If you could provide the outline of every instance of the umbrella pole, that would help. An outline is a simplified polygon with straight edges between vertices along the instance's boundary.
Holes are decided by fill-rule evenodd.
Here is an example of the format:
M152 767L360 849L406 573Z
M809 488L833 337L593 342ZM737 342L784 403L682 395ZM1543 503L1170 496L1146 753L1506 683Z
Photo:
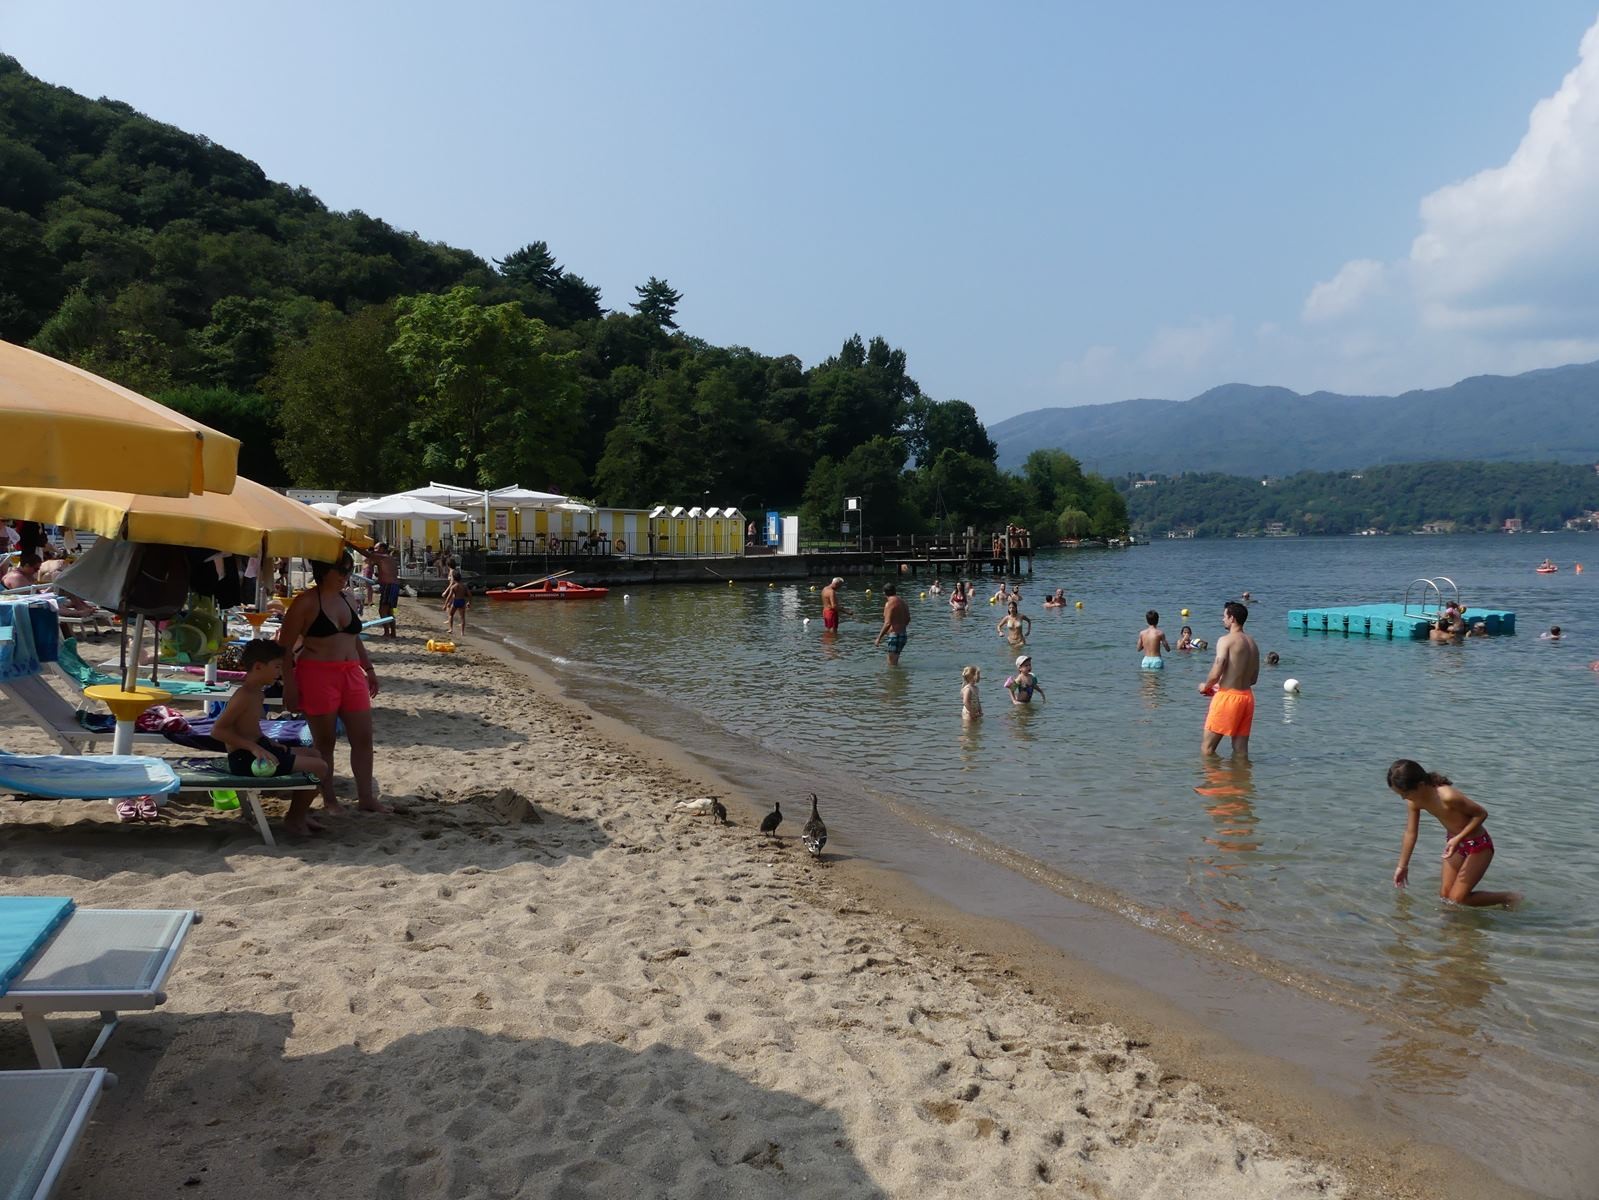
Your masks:
M138 680L139 663L147 618L141 614L136 617L131 651L125 659L124 672L124 690L131 692L135 690Z

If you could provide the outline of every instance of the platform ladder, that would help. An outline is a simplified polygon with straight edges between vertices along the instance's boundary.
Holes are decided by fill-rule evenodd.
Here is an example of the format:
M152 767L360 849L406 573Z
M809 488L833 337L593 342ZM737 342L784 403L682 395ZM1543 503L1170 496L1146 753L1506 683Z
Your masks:
M1419 585L1421 589L1418 605L1418 616L1435 621L1445 608L1445 596L1441 584L1447 585L1453 593L1453 603L1456 608L1460 607L1459 589L1455 581L1446 576L1440 576L1435 579L1423 577L1414 580L1407 586L1403 603L1403 615L1409 616L1409 606L1412 593ZM1435 608L1429 612L1427 608L1427 600L1430 595L1436 598Z

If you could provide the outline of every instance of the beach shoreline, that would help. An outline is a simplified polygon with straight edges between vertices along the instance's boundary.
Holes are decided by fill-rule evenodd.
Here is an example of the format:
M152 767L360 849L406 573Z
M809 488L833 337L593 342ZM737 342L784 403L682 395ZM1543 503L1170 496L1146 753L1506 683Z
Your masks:
M766 801L728 786L704 763L563 695L553 677L476 633L456 655L427 655L415 627L371 648L386 691L377 699L378 777L395 817L348 817L322 838L268 852L241 821L196 806L150 830L120 828L104 807L72 801L4 805L4 891L71 894L84 906L198 907L207 915L172 979L165 1008L130 1016L102 1058L123 1080L105 1101L73 1178L79 1194L164 1195L191 1178L233 1194L434 1194L739 1195L1086 1194L1104 1196L1510 1196L1514 1191L1305 1083L1303 1074L1243 1053L1008 925L959 913L892 872L847 859L813 866L796 844L802 797L792 795L781 847L766 846L752 828ZM721 795L737 824L670 815L678 798ZM20 1022L0 1022L0 1062L28 1065ZM47 749L12 709L0 709L11 749ZM66 1050L88 1041L87 1022L67 1021ZM824 801L847 847L847 805ZM230 1129L263 1130L257 1145Z
M1377 1107L1358 1087L1358 1074L1329 1081L1345 1048L1334 1044L1309 1067L1252 1047L1161 991L1105 967L1104 945L1115 939L1118 953L1142 942L1141 963L1169 974L1180 957L1192 981L1215 988L1218 979L1199 980L1199 972L1230 967L1221 987L1285 989L1291 985L1256 976L1248 967L1202 960L1195 947L1138 926L1125 916L1066 902L1097 924L1102 953L1097 960L1010 918L974 912L986 897L970 893L967 906L950 899L950 858L976 861L961 844L970 840L964 830L960 839L939 839L933 857L915 868L850 854L811 883L815 902L875 913L892 922L930 956L944 955L1011 981L1070 1019L1105 1020L1121 1029L1129 1042L1146 1047L1166 1071L1195 1082L1232 1115L1265 1129L1309 1158L1333 1163L1354 1182L1353 1195L1446 1196L1463 1200L1530 1200L1544 1194L1483 1173L1490 1166L1463 1159L1460 1150L1433 1141L1414 1119L1396 1127L1394 1111ZM768 809L728 777L721 764L647 733L570 695L537 654L491 629L474 646L527 675L547 694L590 714L605 735L659 760L727 799L730 810L753 826ZM1348 1037L1358 1036L1359 1018L1322 997L1296 991L1291 1000L1240 997L1243 1011L1232 1015L1235 1028L1261 1040L1249 1022L1263 1020L1277 1042L1296 1036L1283 1022L1331 1016L1349 1023ZM1012 868L983 856L979 868L1010 875ZM1018 902L1008 891L1000 905ZM830 846L849 845L835 834Z

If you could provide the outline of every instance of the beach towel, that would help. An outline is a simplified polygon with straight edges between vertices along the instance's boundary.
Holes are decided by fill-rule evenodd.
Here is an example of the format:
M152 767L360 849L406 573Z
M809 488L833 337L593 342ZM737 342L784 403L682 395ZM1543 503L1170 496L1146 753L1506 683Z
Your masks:
M0 753L0 792L60 799L114 799L176 792L179 788L178 778L169 765L158 759L134 756L100 755L44 755L24 756Z
M4 995L13 981L73 911L74 900L63 897L26 897L0 896L0 995Z

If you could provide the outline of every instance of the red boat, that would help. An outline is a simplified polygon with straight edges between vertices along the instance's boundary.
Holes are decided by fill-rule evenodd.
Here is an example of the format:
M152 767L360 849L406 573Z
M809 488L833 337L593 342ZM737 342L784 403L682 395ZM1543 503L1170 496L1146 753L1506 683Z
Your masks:
M594 599L606 597L609 589L605 587L591 587L565 581L546 580L540 583L520 587L487 589L483 594L490 599L507 600L562 599Z

